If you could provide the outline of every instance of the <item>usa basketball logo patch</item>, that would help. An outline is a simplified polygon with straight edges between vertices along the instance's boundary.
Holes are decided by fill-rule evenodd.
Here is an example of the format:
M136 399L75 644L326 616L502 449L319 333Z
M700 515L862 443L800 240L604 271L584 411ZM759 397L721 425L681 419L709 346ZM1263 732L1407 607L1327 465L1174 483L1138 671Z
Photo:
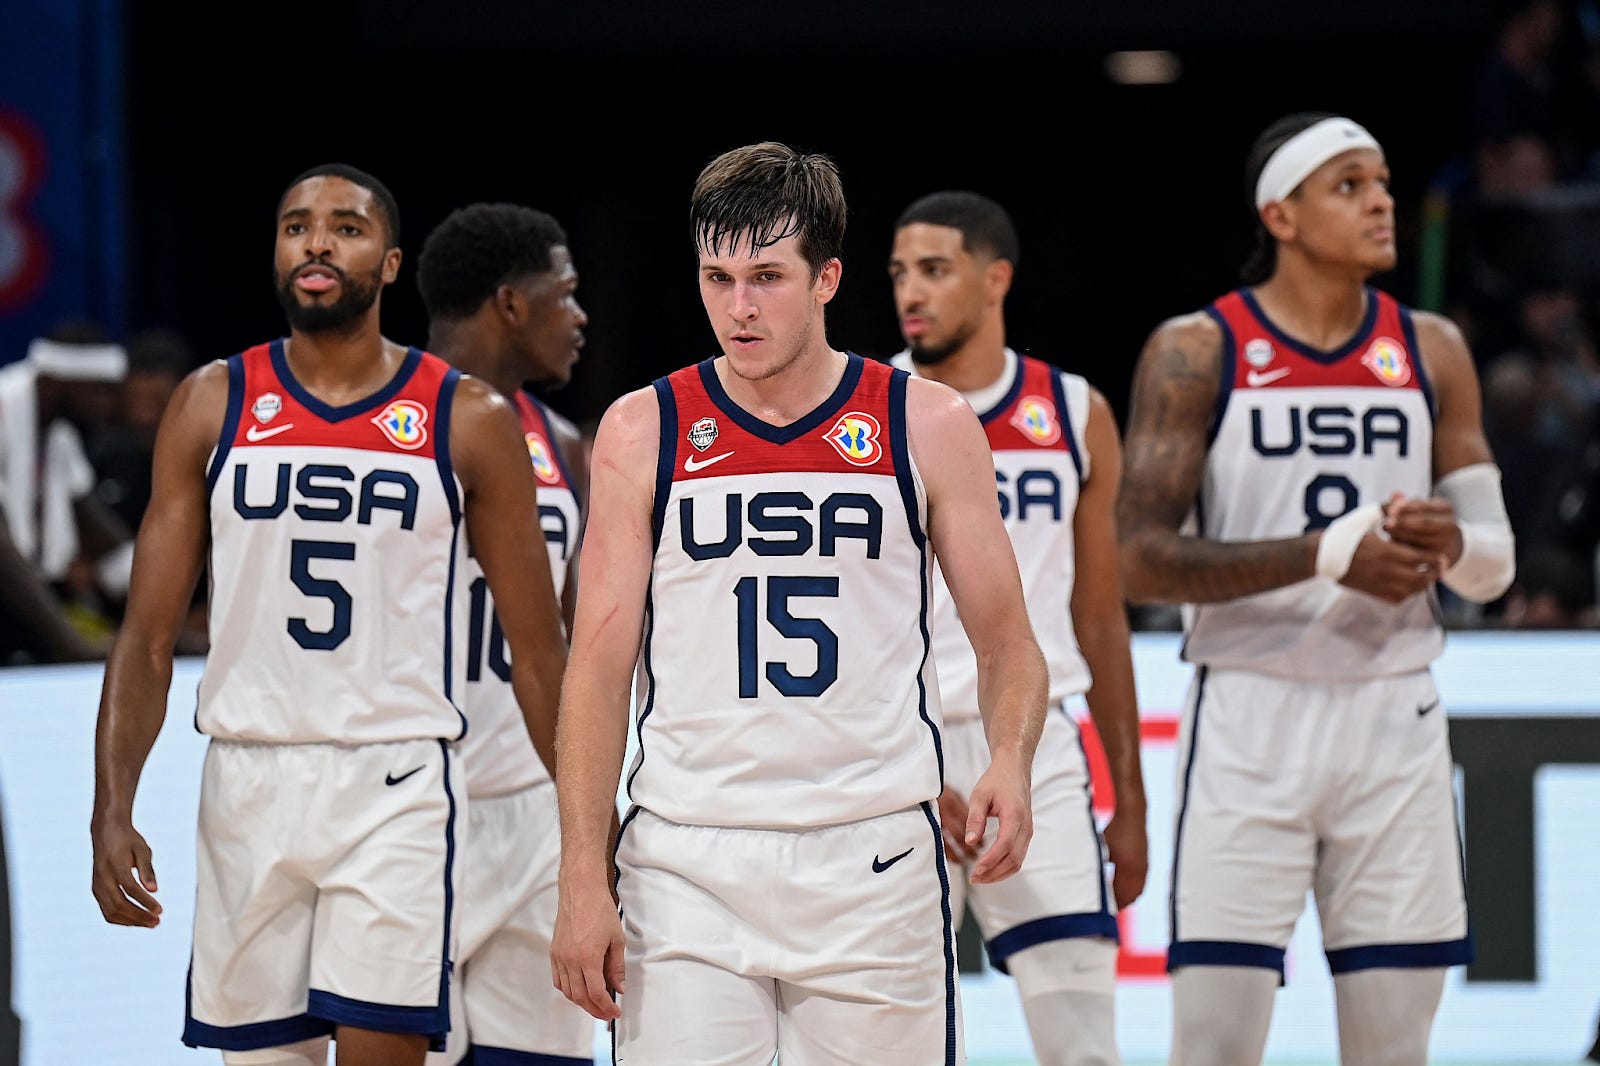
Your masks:
M882 446L878 439L881 431L880 425L874 417L863 412L853 411L841 416L827 433L826 438L842 457L854 465L867 466L876 462L882 454Z
M397 446L410 451L419 448L428 440L425 426L428 416L427 409L414 401L406 400L392 401L380 414L370 420Z
M1384 384L1394 387L1405 386L1411 379L1412 373L1405 349L1398 342L1386 337L1380 337L1374 341L1360 361Z
M1009 423L1038 445L1045 446L1052 445L1060 439L1061 431L1056 411L1052 403L1038 396L1029 395L1021 398Z
M280 396L273 392L261 393L250 408L252 413L259 423L265 424L271 421L282 409L282 401Z

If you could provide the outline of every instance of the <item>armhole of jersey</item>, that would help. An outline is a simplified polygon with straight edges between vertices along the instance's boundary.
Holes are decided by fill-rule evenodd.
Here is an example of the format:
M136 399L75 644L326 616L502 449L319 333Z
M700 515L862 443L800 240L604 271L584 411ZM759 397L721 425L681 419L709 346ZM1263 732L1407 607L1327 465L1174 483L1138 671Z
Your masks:
M242 414L245 378L242 353L230 357L227 362L228 376L228 389L224 422L206 474L207 492L208 496L214 491L216 482L234 441Z
M1436 425L1438 417L1437 400L1421 353L1411 309L1397 302L1396 309L1401 322L1404 342L1411 357L1413 366L1430 415Z
M452 421L453 401L461 375L458 370L451 368L444 376L440 385L436 407L439 419L435 447L435 458L443 489L451 511L453 521L459 525L462 517L461 501L458 493L450 450L450 430Z
M1052 373L1058 401L1066 426L1066 436L1069 449L1078 471L1080 485L1084 484L1090 476L1091 457L1087 444L1087 425L1089 417L1090 399L1088 382L1083 377L1057 370Z
M665 376L653 382L659 407L660 433L658 447L655 494L652 506L653 547L659 547L665 520L665 511L673 478L676 452L677 418L675 399L670 381Z
M925 495L925 488L910 454L907 423L907 385L910 375L905 370L893 369L888 386L888 407L890 447L896 478L906 513L908 524L914 543L921 549L926 546L926 532L923 519Z
M1222 348L1219 377L1213 415L1206 436L1208 448L1213 443L1222 423L1232 391L1236 366L1236 340L1230 325L1214 303L1206 308L1206 312L1218 325L1222 333Z
M581 447L581 434L573 424L554 411L536 396L528 393L528 397L540 414L550 437L550 444L559 470L580 509L582 508L582 495L573 474L573 462L567 453L568 441L576 438L575 443Z

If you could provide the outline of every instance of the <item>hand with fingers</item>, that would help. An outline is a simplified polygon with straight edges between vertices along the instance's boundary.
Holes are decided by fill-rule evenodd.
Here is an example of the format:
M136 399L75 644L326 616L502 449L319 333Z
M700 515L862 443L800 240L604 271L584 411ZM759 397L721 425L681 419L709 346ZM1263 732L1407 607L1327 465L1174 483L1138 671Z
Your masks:
M969 846L964 839L967 824L968 810L967 804L958 791L947 786L938 798L937 803L946 858L949 863L965 867L977 859L978 849L976 845Z
M560 889L557 920L551 948L552 983L566 997L598 1020L610 1022L621 1016L621 1010L614 997L625 992L624 939L620 916L609 889L602 884L591 891L571 891L564 882Z
M1392 540L1439 557L1441 570L1459 560L1464 548L1461 531L1454 508L1449 501L1441 498L1406 498L1396 494L1385 507L1384 530Z
M1148 874L1148 837L1143 812L1125 812L1119 807L1105 826L1102 834L1106 845L1108 857L1113 866L1112 890L1116 906L1120 911L1132 904L1143 892Z
M1448 556L1432 542L1443 539L1436 503L1448 510L1450 506L1442 501L1413 499L1396 492L1384 505L1383 530L1365 534L1358 544L1349 566L1340 583L1395 605L1427 589L1439 579L1448 564ZM1389 530L1396 523L1403 535L1397 538ZM1405 536L1416 536L1423 541L1419 544L1408 542Z
M130 822L97 819L91 829L93 849L92 870L92 890L105 919L110 924L154 928L159 924L162 907L153 894L158 890L150 846Z
M973 865L969 879L974 884L998 882L1012 875L1022 866L1033 832L1031 805L1031 767L1017 757L995 758L975 786L969 801L963 840L968 848L976 849L982 844L990 817L997 819L994 840Z

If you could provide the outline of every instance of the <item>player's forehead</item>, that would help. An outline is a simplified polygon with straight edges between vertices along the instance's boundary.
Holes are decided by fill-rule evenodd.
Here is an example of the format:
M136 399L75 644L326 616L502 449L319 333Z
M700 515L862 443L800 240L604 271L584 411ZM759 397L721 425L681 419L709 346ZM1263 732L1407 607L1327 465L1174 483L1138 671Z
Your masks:
M704 240L699 241L699 263L702 271L720 271L732 274L740 274L769 269L793 270L805 267L806 260L802 253L799 236L791 233L774 242L759 246L751 234L739 234L734 240L723 240L717 248L713 248Z
M927 222L912 222L896 230L890 262L910 263L918 260L931 259L953 260L968 255L962 231L957 227Z
M284 195L279 211L280 219L323 213L346 213L375 221L376 211L375 198L371 190L338 175L317 175L306 179L289 188Z
M1331 184L1352 176L1367 176L1379 173L1386 173L1388 169L1386 159L1382 150L1370 147L1358 147L1339 153L1322 164L1308 177L1307 181L1320 184Z

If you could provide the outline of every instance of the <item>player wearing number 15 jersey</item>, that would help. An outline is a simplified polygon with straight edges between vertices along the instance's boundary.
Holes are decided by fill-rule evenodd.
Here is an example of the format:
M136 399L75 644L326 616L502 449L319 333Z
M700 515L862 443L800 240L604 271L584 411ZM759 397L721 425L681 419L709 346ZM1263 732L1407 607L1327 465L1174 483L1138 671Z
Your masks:
M234 1066L321 1066L333 1036L340 1066L419 1066L450 1029L449 986L457 937L458 845L467 801L454 750L467 724L460 711L466 608L457 587L468 535L493 590L512 607L501 612L518 696L532 715L552 718L564 655L560 619L537 524L537 497L511 404L431 354L393 344L378 332L378 295L400 268L396 209L386 189L368 174L337 164L315 168L292 181L279 203L274 275L291 334L193 372L172 400L156 445L153 500L136 547L128 616L108 663L97 736L94 891L108 922L152 927L160 920L149 848L130 822L139 771L164 717L174 637L203 564L210 564L210 651L201 683L195 724L211 737L201 783L194 939L183 1041L219 1049Z
M1171 1063L1240 1065L1261 1061L1288 940L1311 891L1334 981L1342 1062L1422 1066L1447 967L1472 959L1446 725L1429 667L1442 648L1436 583L1480 603L1501 595L1512 577L1512 545L1498 477L1480 422L1480 398L1471 356L1458 330L1443 317L1409 310L1367 282L1396 264L1394 206L1384 154L1371 133L1345 117L1304 113L1283 118L1257 138L1247 170L1261 251L1245 270L1245 287L1158 327L1145 346L1134 382L1119 519L1129 599L1184 603L1184 659L1197 665L1181 737L1170 921L1175 1018Z
M971 793L968 841L994 816L998 835L974 867L977 879L1005 878L1023 861L1029 837L1030 770L1046 699L1045 665L1024 611L1016 563L1000 520L987 449L977 419L955 391L828 346L822 313L839 286L845 207L833 161L766 142L726 152L701 171L690 205L702 300L723 354L619 399L604 416L595 443L585 568L557 732L563 849L553 967L557 987L597 1017L615 1020L616 1060L632 1064L865 1062L922 1066L963 1062L948 886L935 803L942 786L939 697L930 662L929 593L935 551L979 653L977 688L993 757ZM625 746L630 686L637 670L639 699L631 717L640 739L615 861L620 917L611 896L606 830Z

